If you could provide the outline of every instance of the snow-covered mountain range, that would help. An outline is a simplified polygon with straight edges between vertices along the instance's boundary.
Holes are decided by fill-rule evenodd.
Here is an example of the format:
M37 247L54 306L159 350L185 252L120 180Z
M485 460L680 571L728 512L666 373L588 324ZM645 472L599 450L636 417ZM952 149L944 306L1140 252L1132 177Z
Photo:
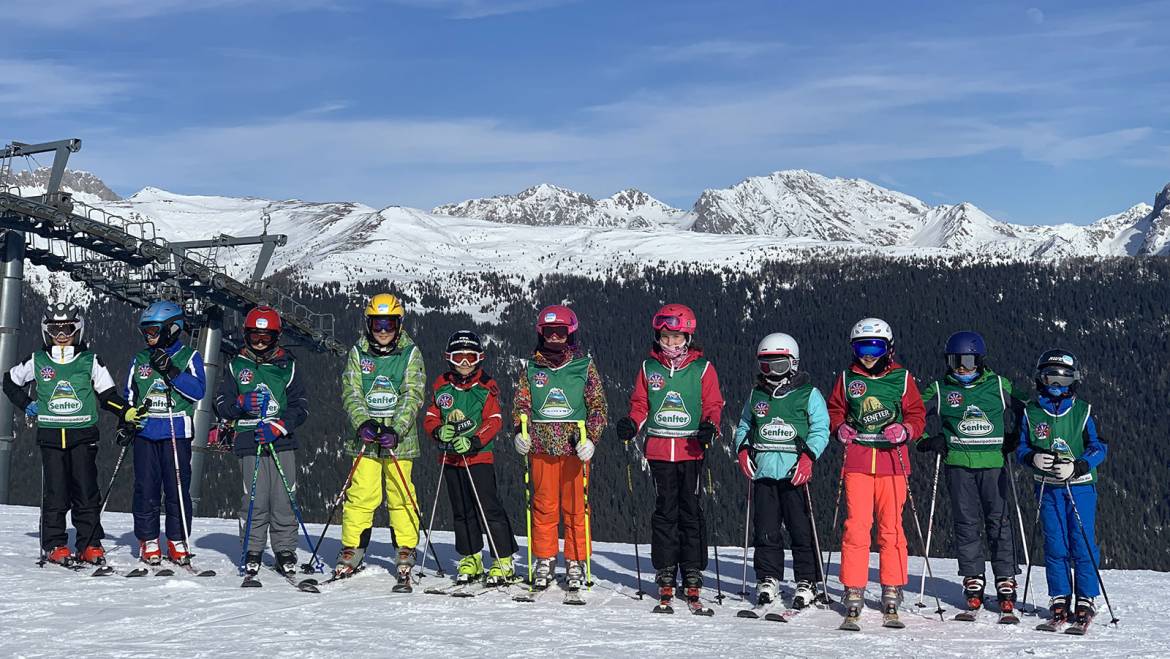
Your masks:
M125 199L105 199L114 195L94 176L79 172L66 179L66 187L79 186L78 198L121 216L137 215L154 220L159 237L177 240L260 233L265 214L272 220L268 231L289 235L288 245L278 250L269 271L292 273L309 281L350 283L385 278L406 290L438 286L456 305L478 316L494 314L494 301L482 299L477 283L484 273L520 285L539 275L556 272L596 277L624 266L642 267L685 262L747 270L764 261L869 255L909 258L956 257L973 262L1170 254L1170 184L1156 195L1153 205L1141 203L1087 225L1024 226L999 222L970 203L932 207L916 198L858 179L832 179L799 169L750 178L730 188L704 191L690 211L676 209L638 190L625 190L602 200L551 185L534 186L517 195L475 199L425 210L394 206L378 209L355 202L318 202L184 195L148 187ZM250 272L257 248L221 249L214 257L228 271L241 277ZM36 194L43 184L43 172L21 180L23 195Z

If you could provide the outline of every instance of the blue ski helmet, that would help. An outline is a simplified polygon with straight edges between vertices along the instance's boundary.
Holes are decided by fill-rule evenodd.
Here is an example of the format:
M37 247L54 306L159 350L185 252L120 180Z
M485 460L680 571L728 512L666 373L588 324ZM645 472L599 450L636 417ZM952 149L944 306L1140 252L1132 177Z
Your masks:
M144 336L150 338L157 334L160 338L157 347L168 347L174 342L185 328L185 321L182 308L176 303L168 300L159 300L149 305L140 316L139 324Z

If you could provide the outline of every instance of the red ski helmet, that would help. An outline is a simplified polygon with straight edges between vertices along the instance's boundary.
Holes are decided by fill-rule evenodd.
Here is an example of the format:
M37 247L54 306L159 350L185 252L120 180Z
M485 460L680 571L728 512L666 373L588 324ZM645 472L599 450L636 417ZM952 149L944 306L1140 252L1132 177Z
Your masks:
M564 326L568 328L569 335L575 333L578 328L578 319L574 312L566 306L562 305L552 305L546 307L539 312L536 324L536 330L538 335L544 327L555 326Z
M675 303L664 305L654 316L652 322L653 329L657 332L666 330L682 332L689 335L694 334L697 328L697 320L692 310L687 306Z
M271 307L263 305L254 308L247 313L244 324L245 333L252 330L268 331L278 335L282 329L281 319L279 313Z

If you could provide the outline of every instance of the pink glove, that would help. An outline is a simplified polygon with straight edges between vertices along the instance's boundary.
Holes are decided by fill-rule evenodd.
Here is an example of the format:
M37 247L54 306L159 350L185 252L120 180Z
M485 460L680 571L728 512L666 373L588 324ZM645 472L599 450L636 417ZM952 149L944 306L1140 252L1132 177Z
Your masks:
M744 449L739 451L737 460L742 473L750 480L754 478L755 472L755 468L750 459L748 450Z
M791 479L791 483L795 488L805 484L811 480L813 467L813 461L808 454L802 453L799 457L795 469L795 471Z
M847 423L843 423L838 427L837 434L838 441L847 446L853 442L858 436L858 431Z
M882 433L885 439L892 444L899 445L906 442L909 438L909 433L906 427L900 423L894 422L884 427Z

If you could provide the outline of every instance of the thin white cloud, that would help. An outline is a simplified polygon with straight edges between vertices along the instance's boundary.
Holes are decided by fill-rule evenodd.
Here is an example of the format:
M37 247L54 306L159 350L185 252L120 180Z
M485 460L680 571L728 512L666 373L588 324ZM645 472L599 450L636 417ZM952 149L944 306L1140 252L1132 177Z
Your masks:
M8 101L0 105L0 117L26 117L61 114L103 106L123 98L134 86L129 76L115 73L92 71L51 61L0 59L0 95Z
M265 7L284 12L311 9L337 8L346 0L55 0L49 4L41 0L4 0L3 5L4 20L11 25L28 25L55 28L75 28L87 24L140 20L175 14L237 9L245 7Z
M758 41L722 39L718 40L708 40L673 46L655 46L648 49L646 53L648 58L659 62L678 63L697 61L729 60L738 61L750 60L773 53L783 48L784 44L776 41Z
M582 0L385 0L392 3L444 12L452 18L459 19L477 19L517 13L545 10L576 3Z

